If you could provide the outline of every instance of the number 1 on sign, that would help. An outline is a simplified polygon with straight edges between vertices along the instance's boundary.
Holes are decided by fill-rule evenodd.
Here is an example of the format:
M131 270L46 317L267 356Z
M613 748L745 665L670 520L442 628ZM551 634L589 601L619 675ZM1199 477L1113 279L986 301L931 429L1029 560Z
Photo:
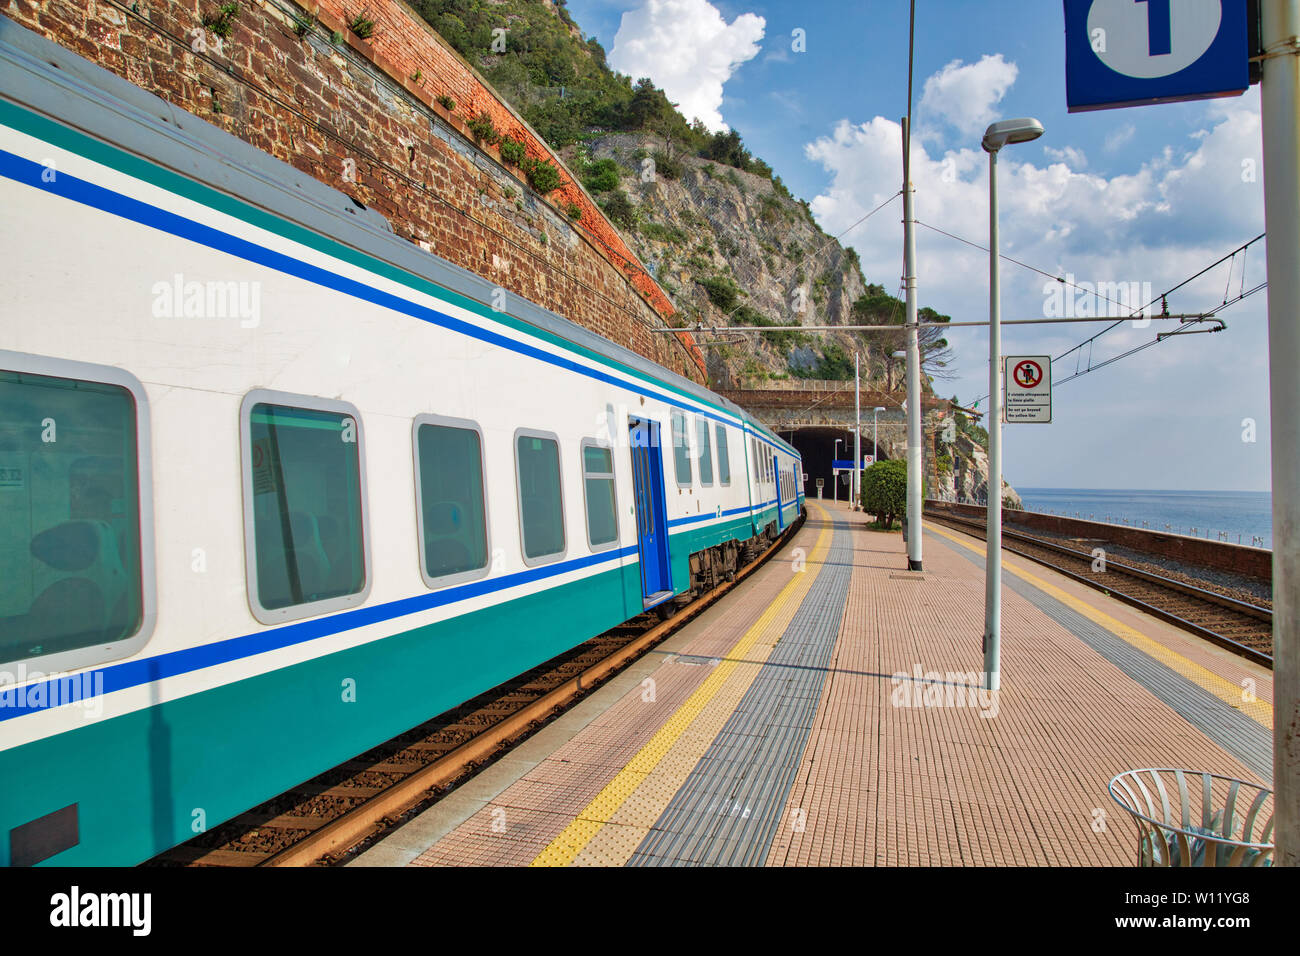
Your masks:
M1171 0L1135 0L1135 2L1147 4L1148 29L1148 52L1149 56L1168 55L1172 52Z

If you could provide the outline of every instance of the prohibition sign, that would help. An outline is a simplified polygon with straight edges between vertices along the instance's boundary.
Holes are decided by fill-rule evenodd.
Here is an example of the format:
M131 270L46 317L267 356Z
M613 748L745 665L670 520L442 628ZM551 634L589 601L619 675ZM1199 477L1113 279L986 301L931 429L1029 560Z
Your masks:
M1017 384L1023 388L1033 388L1041 382L1043 377L1043 371L1040 365L1032 360L1022 360L1013 368L1013 378Z

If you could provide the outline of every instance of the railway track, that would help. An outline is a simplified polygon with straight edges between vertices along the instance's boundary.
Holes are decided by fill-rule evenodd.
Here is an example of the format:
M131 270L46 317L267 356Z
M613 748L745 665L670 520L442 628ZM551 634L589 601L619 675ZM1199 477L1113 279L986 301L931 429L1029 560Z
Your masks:
M713 588L663 621L654 610L595 637L576 648L290 790L147 862L145 866L196 866L233 867L331 865L341 862L432 804L492 760L548 722L648 650L670 636L756 570L791 538L802 523L802 518L730 580Z
M1003 549L1049 567L1074 579L1267 667L1272 668L1272 611L1107 558L1104 572L1093 572L1094 556L1039 537L1003 528ZM984 541L986 528L982 521L927 511L924 519L955 528Z

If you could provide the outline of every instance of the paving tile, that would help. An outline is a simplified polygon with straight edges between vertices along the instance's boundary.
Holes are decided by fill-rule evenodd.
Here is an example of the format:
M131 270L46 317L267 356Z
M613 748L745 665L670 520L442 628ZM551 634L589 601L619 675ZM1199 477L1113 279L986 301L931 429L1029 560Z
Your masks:
M1260 742L1234 733L1243 719L1223 700L1192 698L1180 676L1122 658L1028 585L1007 588L1003 606L1003 689L994 696L980 692L983 572L958 546L928 534L922 580L899 579L905 556L899 535L870 532L841 505L835 518L855 522L839 550L818 555L779 614L772 602L793 582L789 561L773 560L702 619L688 626L689 640L652 670L653 700L637 685L416 860L414 865L524 865L552 846L574 865L683 865L744 862L761 846L756 862L771 865L1132 865L1136 830L1105 791L1110 777L1132 767L1170 764L1258 780L1240 756ZM1040 567L1031 572L1232 684L1251 679L1261 702L1273 698L1268 674ZM840 603L808 610L791 626L815 579L837 566L850 577ZM827 522L810 519L794 544L809 554ZM702 708L687 705L709 680L712 695ZM1204 725L1184 714L1196 706L1215 711ZM829 651L814 636L827 625L834 629Z

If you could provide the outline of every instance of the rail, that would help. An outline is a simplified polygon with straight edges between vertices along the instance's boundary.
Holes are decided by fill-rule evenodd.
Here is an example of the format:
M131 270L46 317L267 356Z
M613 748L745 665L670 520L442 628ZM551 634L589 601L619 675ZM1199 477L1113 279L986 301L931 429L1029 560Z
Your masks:
M1005 529L1002 533L1005 550L1049 567L1073 579L1262 665L1272 669L1272 610L1108 559L1104 582L1092 571L1094 556L1030 535ZM982 540L985 536L983 524L973 519L927 510L925 520L953 526ZM1080 564L1086 566L1087 572L1081 573Z

